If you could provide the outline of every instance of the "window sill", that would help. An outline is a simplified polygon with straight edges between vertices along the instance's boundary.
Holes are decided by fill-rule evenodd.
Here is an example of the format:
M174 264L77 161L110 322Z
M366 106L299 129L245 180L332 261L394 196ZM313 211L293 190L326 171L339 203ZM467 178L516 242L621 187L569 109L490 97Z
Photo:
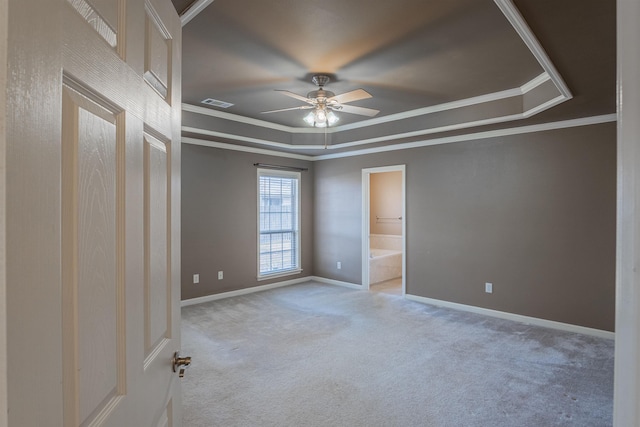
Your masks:
M295 275L302 273L304 271L301 269L297 269L293 270L290 270L271 274L259 276L257 277L257 281L262 281L266 280Z

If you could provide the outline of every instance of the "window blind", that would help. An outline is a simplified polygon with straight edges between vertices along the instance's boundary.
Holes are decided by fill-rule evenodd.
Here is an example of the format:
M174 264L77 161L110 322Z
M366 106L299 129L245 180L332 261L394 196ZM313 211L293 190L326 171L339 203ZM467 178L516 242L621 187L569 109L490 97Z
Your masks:
M258 220L259 236L259 256L258 277L262 276L282 273L299 269L299 173L265 171L260 169L258 173L259 201L259 216Z

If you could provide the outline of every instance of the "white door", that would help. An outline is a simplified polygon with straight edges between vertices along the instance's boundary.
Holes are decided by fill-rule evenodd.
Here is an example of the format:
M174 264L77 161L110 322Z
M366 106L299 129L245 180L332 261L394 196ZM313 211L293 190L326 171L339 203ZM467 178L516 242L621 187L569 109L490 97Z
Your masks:
M8 0L8 44L7 58L6 203L7 401L9 426L100 426L135 427L180 425L180 380L172 368L172 356L179 349L180 205L180 66L181 26L170 0Z

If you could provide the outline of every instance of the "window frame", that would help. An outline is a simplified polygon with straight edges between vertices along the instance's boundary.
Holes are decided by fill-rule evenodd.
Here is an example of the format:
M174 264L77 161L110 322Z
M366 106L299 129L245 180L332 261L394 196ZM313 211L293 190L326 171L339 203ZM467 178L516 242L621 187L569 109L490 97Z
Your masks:
M257 219L256 223L257 227L257 242L256 246L257 254L256 263L257 281L298 274L302 272L301 259L301 181L302 173L297 171L286 171L258 168L256 181L257 185ZM268 177L293 179L296 186L295 193L295 224L291 225L296 227L292 230L295 240L295 267L288 269L273 271L265 273L261 273L261 253L260 249L261 241L261 201L262 197L261 190L260 181L262 177Z

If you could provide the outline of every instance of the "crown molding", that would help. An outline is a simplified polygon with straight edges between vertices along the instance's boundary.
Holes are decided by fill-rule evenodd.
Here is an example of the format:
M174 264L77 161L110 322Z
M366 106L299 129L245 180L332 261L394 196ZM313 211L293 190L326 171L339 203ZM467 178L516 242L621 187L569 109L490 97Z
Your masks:
M182 110L184 111L209 116L231 121L239 122L245 124L291 133L324 133L324 131L320 131L315 128L289 127L291 126L282 125L266 121L242 116L191 104L182 103ZM328 128L326 132L331 133L337 128Z
M274 156L284 158L290 158L302 160L313 161L316 157L292 153L285 153L278 151L257 148L219 142L188 137L182 137L180 142L184 143L222 149L227 150L253 153Z
M547 102L521 113L447 125L414 131L394 134L334 144L330 144L327 148L331 150L350 148L398 139L419 137L439 133L460 130L469 128L518 120L526 118L545 110L564 101L564 97L559 96ZM182 131L194 134L218 138L232 139L233 140L281 149L296 150L316 150L320 151L325 150L325 145L297 145L262 139L242 136L215 131L191 127L182 127Z
M406 143L390 145L386 146L318 156L314 157L314 161L318 161L392 151L459 142L492 138L553 130L607 123L617 121L617 114L610 114L562 121L508 128L496 130L473 133ZM335 147L329 146L330 149Z
M326 133L333 133L365 127L424 115L491 102L522 95L527 93L550 79L548 73L542 73L520 87L444 103L389 115L378 118L365 120L356 123L328 128ZM183 103L182 110L184 111L218 118L294 134L323 134L325 129L321 130L315 128L291 127L257 119L242 116L195 105Z
M523 95L533 90L550 79L549 73L544 72L525 84L520 87L521 93Z
M537 106L523 112L522 114L522 118L527 118L539 113L561 103L567 100L564 96L561 95Z
M617 114L610 114L532 125L508 128L453 136L385 146L339 153L315 156L302 155L271 150L225 143L188 137L182 137L182 142L195 145L199 145L235 151L247 152L311 161L318 161L362 155L409 149L428 146L483 139L553 130L584 126L613 122L617 122ZM335 149L340 147L330 146L326 149Z
M295 149L316 150L321 150L325 149L324 145L295 145L273 141L249 137L240 136L221 132L204 129L189 127L183 127L180 129L184 132L220 138L231 139L248 143L270 146L276 148L295 150Z
M438 112L460 108L491 102L522 95L522 88L513 88L506 90L464 99L435 105L389 115L378 118L366 120L351 124L339 126L334 129L337 131L350 130L395 121L426 115Z
M567 100L572 98L572 94L561 76L551 61L547 54L516 7L511 0L493 0L497 5L536 59L551 79L558 90Z
M184 126L181 128L182 132L186 132L220 138L230 139L243 142L250 143L258 144L285 149L295 149L295 146L285 143L274 141L265 140L256 138L248 137L205 129Z
M215 0L196 0L180 17L182 28L214 1Z

